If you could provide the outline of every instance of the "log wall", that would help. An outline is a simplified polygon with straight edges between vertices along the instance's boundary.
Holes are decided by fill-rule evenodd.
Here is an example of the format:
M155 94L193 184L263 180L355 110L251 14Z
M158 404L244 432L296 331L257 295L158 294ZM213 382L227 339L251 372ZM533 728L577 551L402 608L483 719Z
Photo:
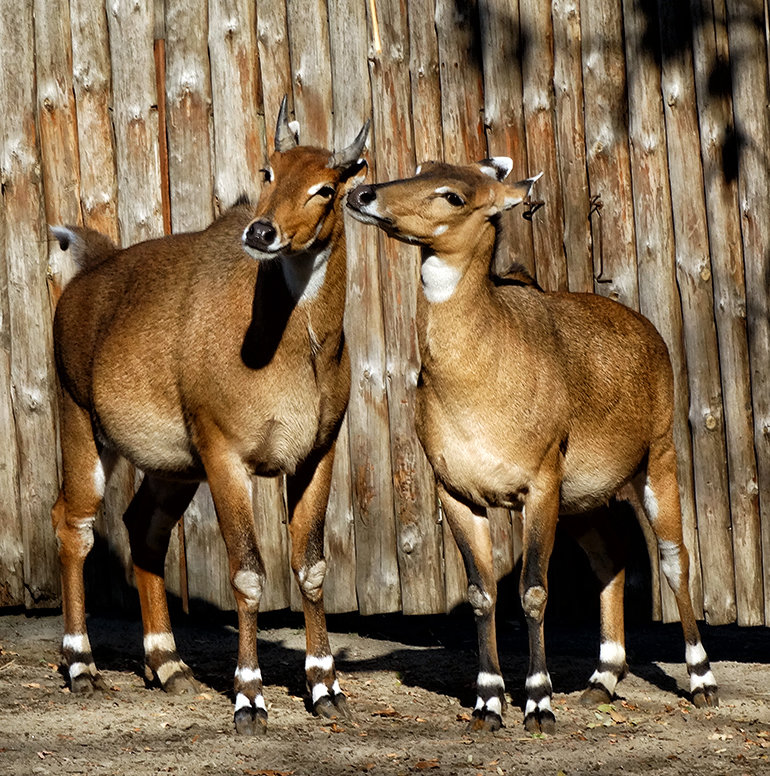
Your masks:
M45 231L48 223L80 223L99 229L125 245L162 234L202 228L243 193L257 199L280 100L285 93L304 142L338 149L349 143L367 117L372 120L368 157L373 181L408 176L426 158L463 162L501 153L513 158L515 177L545 172L534 193L541 206L523 220L521 211L506 214L496 268L503 272L513 258L533 271L544 288L602 293L641 311L655 323L668 343L676 379L675 433L679 452L680 486L696 610L713 623L770 624L770 137L766 0L368 0L109 0L105 2L0 0L0 106L0 436L0 606L49 607L59 604L58 560L49 514L58 486L57 409L50 322L58 296L75 269ZM348 219L348 303L346 321L353 371L351 400L338 446L328 517L326 602L328 611L431 613L446 611L465 599L465 572L438 505L430 468L413 431L413 404L419 364L414 318L418 281L414 250ZM168 588L186 606L233 607L227 564L210 494L204 485L180 524L167 561ZM97 524L97 542L88 571L92 602L122 607L135 599L122 514L142 474L117 461ZM300 596L291 577L283 482L259 480L253 498L268 576L263 609L298 606ZM520 514L490 509L498 576L511 572L520 554ZM664 619L676 618L672 596L659 579L657 557L652 554L653 611Z

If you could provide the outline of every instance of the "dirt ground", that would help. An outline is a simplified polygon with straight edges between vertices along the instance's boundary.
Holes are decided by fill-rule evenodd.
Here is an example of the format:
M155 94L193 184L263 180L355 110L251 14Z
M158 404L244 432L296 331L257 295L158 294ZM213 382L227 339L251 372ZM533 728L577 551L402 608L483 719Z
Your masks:
M465 726L474 700L475 634L469 611L446 617L331 617L330 631L341 683L348 696L354 719L334 722L313 717L307 713L303 678L304 636L298 615L276 614L261 616L260 659L270 717L266 737L238 738L232 728L231 693L237 635L229 620L203 624L182 617L175 628L180 651L203 685L198 695L171 697L146 687L142 675L141 633L138 621L93 616L88 620L96 661L112 690L88 699L70 695L58 670L61 616L0 615L0 775L45 774L242 774L246 776L326 776L330 774L537 774L557 776L601 771L606 774L770 774L770 632L766 629L704 628L703 637L720 687L721 705L717 710L697 710L687 702L682 637L678 626L654 624L630 629L628 639L630 674L619 686L619 697L611 706L596 710L579 707L578 696L593 667L598 645L597 629L584 626L548 630L547 643L558 729L554 736L534 737L525 733L521 722L527 646L524 629L519 621L500 622L503 671L511 697L503 729L494 734L469 735Z

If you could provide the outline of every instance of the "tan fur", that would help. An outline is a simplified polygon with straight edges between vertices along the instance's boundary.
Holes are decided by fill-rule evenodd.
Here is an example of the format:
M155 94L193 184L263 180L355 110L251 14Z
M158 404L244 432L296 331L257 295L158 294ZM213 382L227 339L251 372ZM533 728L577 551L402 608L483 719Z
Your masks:
M620 304L592 294L545 293L520 270L499 278L489 274L496 245L498 214L526 199L535 178L507 186L495 166L489 160L461 168L431 162L413 179L359 187L349 195L349 205L359 219L376 224L392 236L422 246L423 293L419 296L417 321L422 363L417 393L416 428L436 475L447 516L463 553L470 581L495 598L490 539L479 536L477 507L516 507L524 510L521 598L530 629L532 691L528 682L527 727L534 730L551 729L550 686L545 665L542 624L547 596L547 571L558 515L584 512L604 506L644 465L661 492L676 493L676 456L673 444L673 377L665 343L647 319ZM653 525L659 537L670 537L686 568L679 503L670 500ZM685 574L675 585L687 643L698 639ZM497 652L484 617L478 618L483 671L497 670ZM622 624L616 586L603 597L603 614ZM499 722L484 706L475 716L477 725L494 727ZM617 638L618 627L607 624L603 630ZM609 586L619 571L603 580Z
M304 556L293 567L322 569L323 529L335 440L347 403L350 384L349 361L342 330L346 280L346 252L341 204L346 191L367 169L359 158L366 135L364 130L341 160L321 148L289 147L270 156L273 181L266 184L256 210L246 203L235 206L203 232L171 236L118 250L99 234L75 228L53 230L63 247L71 246L85 267L67 287L59 303L54 326L56 361L62 388L63 487L53 515L61 550L66 634L85 632L81 565L88 549L81 539L83 520L96 512L102 494L95 492L93 474L99 445L112 447L145 472L145 479L124 518L129 530L148 644L170 629L163 585L163 563L171 530L191 499L198 481L208 479L227 548L240 625L239 667L256 671L256 613L265 576L252 514L251 475L288 475L293 535ZM315 653L329 652L319 577L307 606L309 645ZM255 220L271 224L286 238L280 249L256 259L245 251L254 242L248 230ZM250 696L235 713L239 732L258 732L263 707L260 684L248 684ZM189 689L192 677L175 654L147 655L148 664L167 689L169 666L176 667L178 688ZM321 183L331 188L321 196L307 196L308 188ZM323 266L315 275L295 271L296 266L314 268L316 262ZM278 126L287 120L284 101ZM334 682L333 667L326 679L330 689ZM313 294L302 294L314 281Z

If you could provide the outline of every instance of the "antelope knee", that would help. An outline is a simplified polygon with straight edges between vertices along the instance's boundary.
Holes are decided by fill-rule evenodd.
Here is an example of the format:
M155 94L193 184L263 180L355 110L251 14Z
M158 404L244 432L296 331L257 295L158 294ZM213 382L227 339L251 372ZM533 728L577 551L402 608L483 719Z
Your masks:
M530 619L542 620L544 613L547 600L547 593L544 587L538 585L527 588L521 599L523 609L526 617Z
M490 614L494 607L494 602L490 594L474 584L470 584L468 588L468 600L476 617L482 617Z
M309 600L315 602L320 599L327 566L326 561L323 558L310 567L302 566L297 573L297 578L303 593Z
M58 516L54 513L55 532L60 555L64 557L83 558L88 554L94 544L93 527L95 520L95 516L68 520L66 515Z
M256 571L247 569L241 569L235 573L232 579L232 585L236 593L240 595L247 609L251 613L257 613L263 589L264 575Z

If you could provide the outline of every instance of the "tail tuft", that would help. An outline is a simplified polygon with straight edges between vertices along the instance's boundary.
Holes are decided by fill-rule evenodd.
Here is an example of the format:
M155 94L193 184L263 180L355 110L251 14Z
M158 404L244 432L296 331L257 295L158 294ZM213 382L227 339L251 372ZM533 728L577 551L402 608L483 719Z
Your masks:
M88 269L98 265L115 252L117 248L109 237L95 230L77 226L67 226L58 225L50 227L51 234L57 239L60 247L64 251L71 250L74 260L81 270Z

